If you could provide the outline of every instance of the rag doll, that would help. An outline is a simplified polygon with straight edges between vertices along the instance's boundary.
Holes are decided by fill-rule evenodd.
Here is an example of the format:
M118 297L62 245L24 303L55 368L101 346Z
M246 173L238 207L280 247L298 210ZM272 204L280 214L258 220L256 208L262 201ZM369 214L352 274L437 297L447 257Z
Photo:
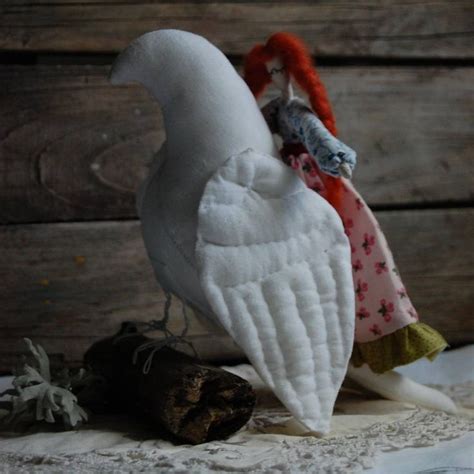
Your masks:
M424 357L432 359L448 345L440 334L428 325L419 321L419 317L408 296L383 233L375 217L366 203L348 179L356 163L356 153L336 138L337 133L334 116L326 92L305 46L299 38L287 33L276 33L263 45L256 45L247 56L245 61L244 78L257 99L268 85L273 84L281 92L280 96L272 100L261 109L272 132L280 136L283 143L280 151L283 162L294 169L307 186L329 201L339 214L351 245L351 256L356 305L355 316L355 342L351 359L353 366L359 367L366 363L373 372L381 373ZM308 95L309 105L294 95L292 83L296 84Z

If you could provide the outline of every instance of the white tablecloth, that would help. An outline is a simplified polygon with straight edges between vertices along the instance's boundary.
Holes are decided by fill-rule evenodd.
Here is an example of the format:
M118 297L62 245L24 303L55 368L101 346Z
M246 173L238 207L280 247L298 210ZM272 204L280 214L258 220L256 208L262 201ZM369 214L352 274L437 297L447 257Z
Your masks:
M380 399L343 389L336 405L331 435L323 439L305 435L275 398L263 386L249 365L231 369L248 378L258 390L259 403L249 424L227 440L212 442L197 446L175 446L166 441L156 439L152 431L133 420L125 418L101 418L77 431L53 432L42 429L20 436L7 433L0 434L0 472L78 472L196 472L201 473L218 472L362 472L390 474L424 472L450 473L474 472L473 446L474 440L472 410L466 409L463 415L456 417L442 413L423 410L409 405ZM443 390L465 405L474 408L472 393L474 377L474 345L444 353L434 362L421 361L399 370L420 382L442 386ZM10 379L4 377L0 382L0 390L8 384Z

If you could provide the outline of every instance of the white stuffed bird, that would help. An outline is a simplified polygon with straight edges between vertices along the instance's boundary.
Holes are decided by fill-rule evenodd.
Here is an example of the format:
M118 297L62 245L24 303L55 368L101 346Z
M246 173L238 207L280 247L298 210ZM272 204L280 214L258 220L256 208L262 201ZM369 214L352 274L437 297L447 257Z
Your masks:
M298 421L314 432L327 434L336 397L347 370L353 344L355 307L349 243L338 214L324 199L310 189L279 159L272 135L251 92L222 52L202 37L178 30L160 30L140 36L120 54L112 69L111 80L116 85L136 80L145 86L161 105L167 139L139 193L138 204L145 244L159 283L165 291L172 293L228 332L245 353L259 374ZM354 377L368 387L387 395L394 380L352 369Z
M354 296L348 240L336 211L322 198L307 188L301 180L279 160L272 136L251 92L222 52L200 36L178 30L161 30L143 35L122 52L113 67L111 80L115 85L135 80L143 84L159 102L163 113L167 140L138 199L145 243L160 284L226 330L243 350L260 375L296 418L312 431L327 434L335 400L346 372L353 344L354 324Z

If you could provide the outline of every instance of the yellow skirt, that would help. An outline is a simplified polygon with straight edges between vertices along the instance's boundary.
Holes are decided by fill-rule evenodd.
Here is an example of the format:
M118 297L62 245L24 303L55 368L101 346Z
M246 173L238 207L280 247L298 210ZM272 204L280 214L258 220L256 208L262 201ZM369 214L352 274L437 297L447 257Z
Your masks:
M355 343L351 358L351 363L356 367L360 367L366 362L374 373L382 373L399 366L408 364L424 357L432 360L449 345L444 338L435 330L426 324L419 322L415 322L381 338L376 340L364 343Z

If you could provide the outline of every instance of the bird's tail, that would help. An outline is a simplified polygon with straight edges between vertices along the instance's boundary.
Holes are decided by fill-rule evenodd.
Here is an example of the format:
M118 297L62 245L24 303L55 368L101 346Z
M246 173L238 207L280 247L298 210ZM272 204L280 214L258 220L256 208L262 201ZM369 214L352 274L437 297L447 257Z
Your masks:
M371 371L367 365L357 368L349 364L347 376L354 381L363 387L379 394L388 399L396 401L415 404L430 409L440 410L449 413L455 413L458 411L454 402L446 395L439 391L416 382L409 378L394 371L388 371L382 374L377 374Z

